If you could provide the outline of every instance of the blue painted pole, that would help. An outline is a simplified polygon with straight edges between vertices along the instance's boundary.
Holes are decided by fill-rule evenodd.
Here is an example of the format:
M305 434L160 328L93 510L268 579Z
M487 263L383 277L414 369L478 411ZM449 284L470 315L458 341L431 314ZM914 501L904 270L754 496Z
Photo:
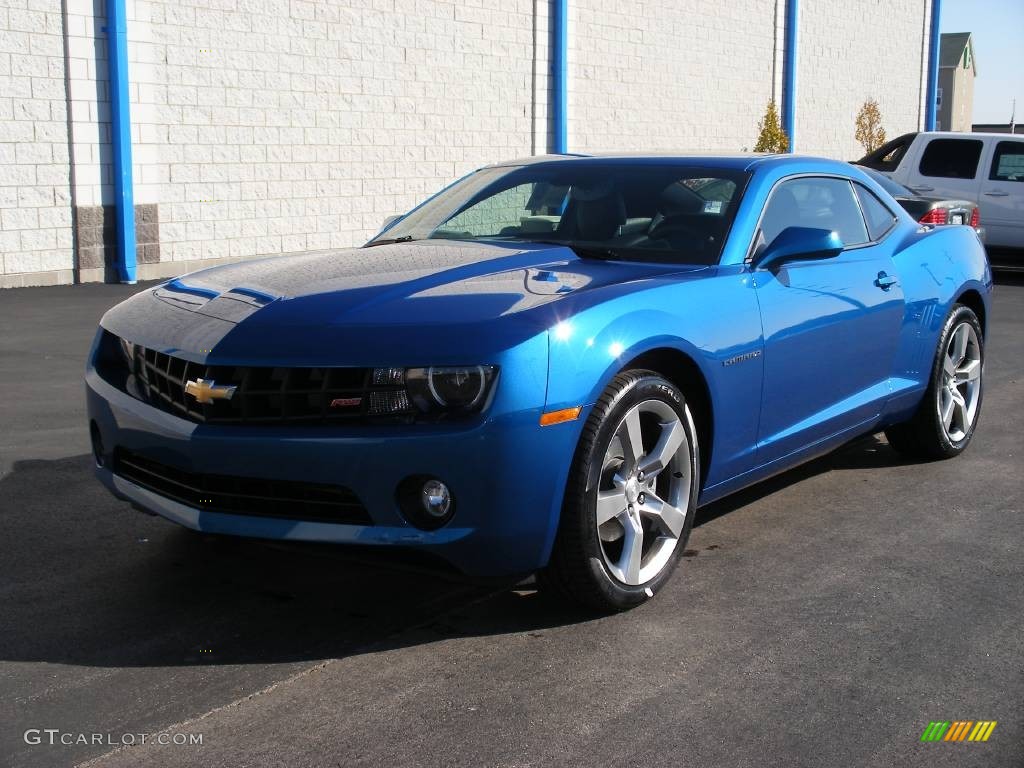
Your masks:
M931 11L929 53L928 75L926 92L925 131L936 131L937 109L937 98L939 67L941 0L932 0Z
M568 105L567 92L568 70L568 0L553 0L552 29L553 43L551 61L552 91L552 151L557 154L565 154L567 150L568 128Z
M107 0L108 75L110 92L111 116L111 137L113 161L112 167L115 201L115 232L117 251L117 265L120 281L133 285L136 281L136 265L137 261L132 168L132 148L128 75L126 0Z
M799 0L786 0L786 18L784 50L784 60L782 122L782 128L789 140L789 152L795 152L795 133L797 82L799 5Z

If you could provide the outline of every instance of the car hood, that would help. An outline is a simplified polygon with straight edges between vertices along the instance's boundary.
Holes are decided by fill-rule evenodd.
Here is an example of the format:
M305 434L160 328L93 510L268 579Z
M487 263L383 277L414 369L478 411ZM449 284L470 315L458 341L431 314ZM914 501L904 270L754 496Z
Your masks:
M536 244L497 245L448 241L423 241L265 259L216 267L179 278L155 289L153 294L162 301L202 314L231 322L282 324L443 324L490 319L518 313L564 298L575 291L683 270L681 266L581 260L566 247Z
M249 350L276 337L294 345L313 336L320 342L331 336L341 344L370 336L372 330L401 326L408 339L466 334L462 339L493 333L497 326L521 326L516 336L524 337L550 324L551 314L543 308L571 297L605 288L612 290L631 282L702 269L675 264L634 263L581 259L565 246L530 243L506 244L435 240L277 257L220 266L186 275L133 297L104 316L103 327L131 340L164 349L211 349L225 338L244 339Z

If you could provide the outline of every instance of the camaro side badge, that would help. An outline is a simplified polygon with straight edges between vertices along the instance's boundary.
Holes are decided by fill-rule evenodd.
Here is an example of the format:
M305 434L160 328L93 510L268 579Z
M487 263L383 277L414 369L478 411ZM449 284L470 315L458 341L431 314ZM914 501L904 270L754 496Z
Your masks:
M759 357L761 354L761 350L755 350L728 359L723 361L722 365L726 367L732 365Z
M230 400L234 394L237 388L237 386L217 385L214 380L200 379L188 381L185 385L185 392L195 398L198 403L205 404L211 403L215 400Z

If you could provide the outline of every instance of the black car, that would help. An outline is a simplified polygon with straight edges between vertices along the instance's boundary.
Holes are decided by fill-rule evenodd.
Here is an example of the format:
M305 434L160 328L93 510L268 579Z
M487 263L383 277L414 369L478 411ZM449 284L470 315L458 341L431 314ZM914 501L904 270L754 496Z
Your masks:
M934 226L953 225L967 225L976 229L983 242L985 234L980 222L980 212L977 204L972 201L923 196L898 183L879 171L854 163L870 176L895 198L898 203L920 223Z

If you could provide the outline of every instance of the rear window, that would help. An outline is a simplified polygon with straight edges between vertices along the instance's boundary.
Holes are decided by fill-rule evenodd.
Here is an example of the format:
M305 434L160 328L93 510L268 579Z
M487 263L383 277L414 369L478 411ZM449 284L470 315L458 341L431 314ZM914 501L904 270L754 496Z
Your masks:
M922 175L932 177L970 179L975 177L983 145L983 141L967 139L933 139L927 144L918 169Z
M876 150L864 156L857 164L880 171L890 172L895 170L905 155L916 134L910 133L892 140Z
M997 144L991 167L990 179L998 181L1024 182L1024 142L1016 141L1002 141Z
M883 189L895 198L904 197L914 197L915 193L904 186L894 181L889 177L872 169L868 168L863 171L880 185Z

